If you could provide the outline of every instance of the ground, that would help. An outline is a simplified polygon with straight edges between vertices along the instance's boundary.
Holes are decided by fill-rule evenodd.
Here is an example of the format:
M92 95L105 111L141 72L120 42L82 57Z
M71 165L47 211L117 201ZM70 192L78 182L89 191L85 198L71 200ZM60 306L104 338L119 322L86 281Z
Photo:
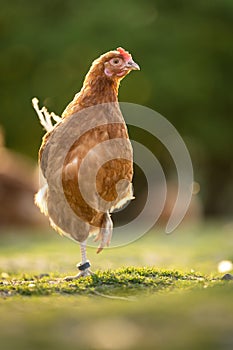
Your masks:
M88 248L88 256L92 263L93 276L75 281L65 283L62 279L65 275L76 274L74 266L80 259L78 246L73 242L59 236L49 229L44 232L13 230L0 236L0 302L1 314L0 343L3 350L39 349L156 349L233 349L233 281L222 280L224 273L219 273L217 267L222 260L233 260L233 225L224 223L210 224L182 227L170 235L165 235L161 230L155 229L137 241L124 247L105 250L98 256L94 248Z

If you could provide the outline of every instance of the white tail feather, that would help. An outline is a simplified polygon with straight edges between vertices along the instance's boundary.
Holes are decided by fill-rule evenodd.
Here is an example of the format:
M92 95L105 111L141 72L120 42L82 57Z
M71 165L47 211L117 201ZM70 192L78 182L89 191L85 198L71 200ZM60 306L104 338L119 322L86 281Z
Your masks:
M48 216L47 199L47 197L48 185L46 184L36 193L35 198L35 203L39 208L42 213L47 216Z
M34 108L39 118L41 124L45 129L48 132L52 131L54 127L56 124L60 122L62 118L58 116L54 113L49 113L47 109L43 105L42 109L39 109L39 101L37 98L33 98L32 101L33 108ZM57 123L54 125L52 122L52 119Z

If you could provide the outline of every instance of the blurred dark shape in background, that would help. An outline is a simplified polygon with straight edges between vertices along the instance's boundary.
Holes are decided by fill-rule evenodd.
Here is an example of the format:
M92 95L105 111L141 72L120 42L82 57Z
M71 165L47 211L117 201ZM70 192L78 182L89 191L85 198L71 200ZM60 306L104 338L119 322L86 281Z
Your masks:
M182 223L186 224L187 223L197 223L201 221L202 221L203 215L203 211L202 204L199 197L197 196L198 192L198 190L194 188L199 186L197 185L199 184L194 184L194 186L193 195L188 209L182 221ZM178 188L177 184L172 182L168 182L167 187L168 194L166 200L164 207L164 208L159 219L158 224L163 225L163 226L167 224L169 219L171 216L176 200L177 196ZM179 211L182 215L182 208L181 207ZM156 193L155 195L155 206L156 204Z
M0 231L7 226L9 227L20 226L32 226L44 224L45 220L34 205L33 199L37 186L36 166L24 156L12 151L7 150L4 146L4 139L2 130L0 128Z
M169 1L157 0L125 0L122 8L118 3L105 0L98 2L67 0L57 0L33 2L28 0L17 2L1 2L0 25L1 54L0 59L1 100L0 107L0 122L5 131L7 148L17 151L36 160L38 149L43 133L31 105L31 97L38 96L40 102L59 115L67 104L80 89L84 77L92 61L102 53L121 45L131 52L141 68L140 74L132 74L124 80L120 89L119 100L145 105L159 112L173 124L184 139L190 152L194 167L195 180L200 184L200 200L206 217L223 218L233 218L233 136L232 100L233 44L232 38L233 28L233 2L228 0L203 1L199 0L173 0ZM144 133L133 129L129 132L132 138L146 145L156 156L162 165L166 176L174 172L172 161L163 146ZM14 184L19 189L24 178L24 186L28 186L28 192L33 192L32 175L23 165L22 171L25 175ZM142 175L136 172L135 182L141 183ZM8 186L6 178L4 188ZM145 192L141 185L140 192Z

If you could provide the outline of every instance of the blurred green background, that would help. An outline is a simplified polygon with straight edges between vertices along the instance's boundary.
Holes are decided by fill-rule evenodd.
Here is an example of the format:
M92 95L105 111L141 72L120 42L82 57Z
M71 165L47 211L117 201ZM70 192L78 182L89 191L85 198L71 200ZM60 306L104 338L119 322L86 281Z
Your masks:
M233 139L232 135L233 127L232 109L233 5L232 0L193 1L178 0L166 1L162 0L92 1L63 0L37 1L22 0L18 1L1 1L0 24L0 36L1 44L0 67L1 90L0 97L0 123L5 133L6 147L36 159L43 132L31 105L31 98L37 96L42 104L46 105L50 111L61 114L66 105L81 88L83 79L92 61L103 53L120 46L130 51L141 67L141 72L132 74L123 81L120 90L120 100L144 105L153 108L172 122L186 142L194 164L195 179L201 186L200 196L204 205L204 211L206 215L217 217L233 217L233 164L232 159ZM168 155L164 152L160 152L158 147L158 157L166 167ZM146 142L147 138L145 134L142 138Z
M219 220L202 224L183 226L173 235L168 236L156 228L139 240L123 248L105 250L100 256L96 256L94 249L88 248L88 254L93 264L93 271L115 269L124 266L153 266L170 269L180 269L185 273L200 270L211 277L205 277L209 282L197 289L183 291L181 279L176 281L180 288L151 293L132 302L112 300L91 293L86 296L59 294L48 296L24 297L3 292L0 301L2 324L0 328L0 344L5 350L20 349L156 349L227 349L232 349L232 281L221 281L222 275L230 270L218 270L220 261L233 261L232 249L233 189L233 120L232 116L233 40L233 0L124 0L112 1L44 0L36 1L22 0L0 1L0 43L1 47L0 63L0 139L0 227L5 235L0 236L0 256L1 290L13 289L17 277L28 273L37 275L45 273L61 275L67 273L74 274L74 265L80 258L78 246L41 227L19 230L19 225L41 223L46 223L33 204L33 198L38 182L35 171L38 150L43 132L31 104L31 99L35 96L51 111L61 114L66 105L81 88L83 79L92 61L103 53L120 46L131 52L142 71L130 74L121 84L119 100L145 105L160 113L172 122L187 144L193 162L197 193L200 184L200 191L192 213L204 211L205 216ZM169 178L170 198L174 196L171 159L162 145L144 132L130 128L130 136L142 142L155 153ZM146 186L142 173L136 168L135 186L136 198L142 191L142 182ZM102 286L108 288L110 294L115 292L111 285ZM9 230L4 228L14 223L15 227Z

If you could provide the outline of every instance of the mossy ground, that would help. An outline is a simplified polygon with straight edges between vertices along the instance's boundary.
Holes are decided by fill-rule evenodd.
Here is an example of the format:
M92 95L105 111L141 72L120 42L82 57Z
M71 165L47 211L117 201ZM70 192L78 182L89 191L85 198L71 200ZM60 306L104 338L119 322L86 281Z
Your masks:
M46 274L36 275L30 274L14 275L10 276L3 272L3 277L0 281L0 296L6 297L20 295L24 296L61 295L69 294L78 295L105 295L113 298L122 297L128 297L140 295L147 295L153 293L166 293L177 290L185 290L201 288L206 288L211 286L221 285L225 283L218 277L210 277L197 273L192 272L188 273L177 271L158 269L151 267L138 268L134 267L121 268L121 269L102 271L97 271L91 276L74 280L69 282L64 281L64 275Z
M204 349L233 349L233 282L222 280L223 273L218 272L217 267L220 260L233 260L233 240L232 225L214 224L182 229L170 236L153 232L134 243L122 248L105 250L101 255L96 255L95 249L89 248L88 255L92 263L93 276L65 283L63 277L77 273L71 269L79 260L79 251L77 246L71 242L52 233L25 232L19 235L14 231L0 237L0 307L1 311L0 346L3 350L76 349Z

